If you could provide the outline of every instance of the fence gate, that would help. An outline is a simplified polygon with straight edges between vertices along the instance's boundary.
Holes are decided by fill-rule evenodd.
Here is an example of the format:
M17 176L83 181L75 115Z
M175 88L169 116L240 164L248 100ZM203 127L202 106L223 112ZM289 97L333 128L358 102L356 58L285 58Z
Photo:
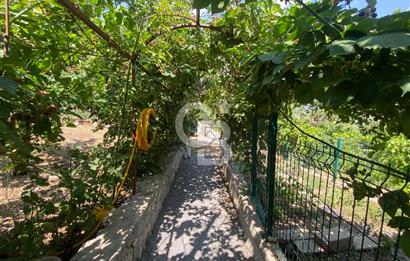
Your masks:
M278 114L273 114L267 119L255 118L253 122L252 137L251 194L258 213L265 227L266 237L278 243L288 258L293 260L410 260L403 251L406 247L410 247L409 237L410 209L409 195L410 191L409 180L410 175L360 156L351 154L340 149L341 145L335 146L306 133L281 112L281 117L287 125L287 133L282 133L278 126Z

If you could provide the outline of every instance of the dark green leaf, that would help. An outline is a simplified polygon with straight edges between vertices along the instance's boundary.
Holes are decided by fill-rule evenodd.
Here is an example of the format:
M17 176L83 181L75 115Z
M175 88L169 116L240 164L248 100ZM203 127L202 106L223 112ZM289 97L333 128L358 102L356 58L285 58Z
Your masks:
M27 155L30 155L31 153L31 148L21 140L13 130L6 124L0 120L0 139L4 139L11 142L22 152Z
M400 241L400 249L404 251L408 257L409 255L410 257L410 231L408 228L407 231L406 229L402 235L401 234Z
M410 204L407 204L403 206L402 209L405 215L406 214L408 216L410 216Z
M258 56L258 59L262 62L270 61L276 64L281 64L286 56L288 54L285 52L269 52Z
M43 205L44 209L44 213L48 215L53 214L55 213L57 209L54 205L54 204L50 202L46 202L44 206Z
M355 47L356 41L350 40L337 40L328 45L329 53L330 56L346 55L350 54L355 53Z
M354 181L353 182L353 192L355 200L360 200L366 197L367 195L367 186L364 186L366 185L360 182Z
M394 217L398 209L402 206L408 205L409 197L404 191L398 190L395 191L392 191L384 194L378 199L379 204L382 208L389 216Z
M363 32L358 30L347 30L344 34L344 38L347 40L356 40L358 39L366 36L366 33Z
M16 93L18 86L13 80L4 77L0 77L0 89L2 89L10 93L11 94L16 95Z
M311 32L303 32L299 40L299 44L303 45L304 46L314 48L315 44L314 34Z
M395 216L388 222L388 226L392 227L393 228L397 228L402 229L406 228L406 229L410 228L410 219L409 217Z
M368 36L360 38L357 43L360 47L365 48L405 48L409 46L410 46L410 33L402 32L398 32L396 33L389 33L373 36Z
M193 8L196 9L202 9L207 7L211 4L211 0L194 0L193 3Z
M328 25L324 25L323 29L322 29L325 35L326 35L332 39L338 39L340 38L340 34L335 28Z
M331 86L326 92L324 96L326 106L327 105L333 107L338 107L348 102L352 99L353 99L354 95L351 83L350 83L346 81L343 81L334 86Z
M30 214L31 210L30 206L26 205L23 207L23 213L26 215Z
M11 111L12 113L12 109L11 105L1 100L0 101L0 118L6 119L9 118Z
M48 179L37 175L33 175L30 177L33 181L34 179L35 184L39 186L45 186L49 185L48 180Z
M406 93L410 92L410 78L406 78L408 79L403 79L398 82L398 84L403 92L402 95L403 97Z
M225 11L226 8L229 2L229 0L211 0L211 10L213 14L219 13Z
M377 81L370 75L368 75L361 79L357 85L357 90L355 98L360 104L365 105L369 105L378 96L379 92L379 87Z
M409 25L410 17L410 12L406 11L408 12L403 12L383 17L376 20L377 24L377 27L378 31L405 30L409 30L410 28L410 23Z

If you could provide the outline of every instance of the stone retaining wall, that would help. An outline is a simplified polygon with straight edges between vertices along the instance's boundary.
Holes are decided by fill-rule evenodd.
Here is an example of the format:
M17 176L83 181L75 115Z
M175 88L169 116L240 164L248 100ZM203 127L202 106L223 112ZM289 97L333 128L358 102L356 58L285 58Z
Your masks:
M164 172L160 175L148 177L142 180L137 183L137 194L124 202L121 206L114 210L108 218L103 228L100 230L95 238L86 242L71 260L75 261L104 260L117 261L137 260L141 257L142 251L160 212L163 202L166 197L182 158L182 152L179 150L173 153L165 160L165 164Z
M222 172L228 187L230 194L232 198L241 224L254 249L255 256L255 260L287 260L285 256L277 244L268 242L263 238L264 228L257 214L248 192L246 191L247 185L242 174L234 171L230 165L225 165Z

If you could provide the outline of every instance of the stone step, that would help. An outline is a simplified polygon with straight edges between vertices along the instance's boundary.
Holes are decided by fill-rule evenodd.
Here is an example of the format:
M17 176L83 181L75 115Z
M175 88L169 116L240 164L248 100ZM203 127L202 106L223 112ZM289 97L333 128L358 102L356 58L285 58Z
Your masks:
M306 239L313 238L314 233L312 232L309 233L309 230L304 228L293 228L291 229L285 229L277 230L274 232L274 236L278 239L287 240L301 240Z
M377 242L377 240L373 240L373 241L366 236L358 236L354 236L353 241L353 247L356 249L361 249L362 247L362 240L363 242L363 250L368 250L377 248L379 246L374 242ZM364 237L364 241L363 238Z
M315 241L314 239L303 239L301 240L295 240L294 243L297 248L298 252L299 252L302 254L315 254L324 252L324 249L319 246Z
M323 231L317 231L315 234L315 240L325 251L330 252L338 252L348 250L353 246L353 237L350 236L350 232L341 227L339 229L338 225L337 227L333 227L329 229L323 229Z
M318 231L314 232L304 228L297 228L277 230L274 234L276 238L284 240L292 240L297 248L298 252L302 254L312 254L326 252L333 253L345 251L354 248L352 249L358 250L362 248L362 239L363 241L363 250L368 250L377 248L377 240L373 239L373 241L367 236L361 236L353 236L350 239L350 230L346 230L338 227L330 228L330 237L329 234L329 229L324 229L322 234ZM340 235L338 239L338 231Z

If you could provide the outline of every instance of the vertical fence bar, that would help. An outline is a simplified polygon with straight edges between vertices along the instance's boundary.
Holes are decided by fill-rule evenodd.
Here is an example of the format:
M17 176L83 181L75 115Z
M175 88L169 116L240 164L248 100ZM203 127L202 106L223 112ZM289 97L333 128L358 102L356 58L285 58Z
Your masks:
M257 163L258 165L257 152L258 132L258 119L256 115L256 113L254 119L252 123L252 127L251 154L251 194L252 198L256 198L256 193L257 187L256 182L257 184Z
M275 174L276 166L276 152L277 148L278 118L278 113L273 113L269 120L268 139L268 151L267 174L266 176L267 180L267 194L268 200L267 209L266 232L267 236L272 236L273 209L274 199Z
M340 170L340 151L341 151L343 147L344 141L343 139L339 138L337 142L337 150L335 150L334 155L335 159L333 165L333 176L335 180L338 175Z

